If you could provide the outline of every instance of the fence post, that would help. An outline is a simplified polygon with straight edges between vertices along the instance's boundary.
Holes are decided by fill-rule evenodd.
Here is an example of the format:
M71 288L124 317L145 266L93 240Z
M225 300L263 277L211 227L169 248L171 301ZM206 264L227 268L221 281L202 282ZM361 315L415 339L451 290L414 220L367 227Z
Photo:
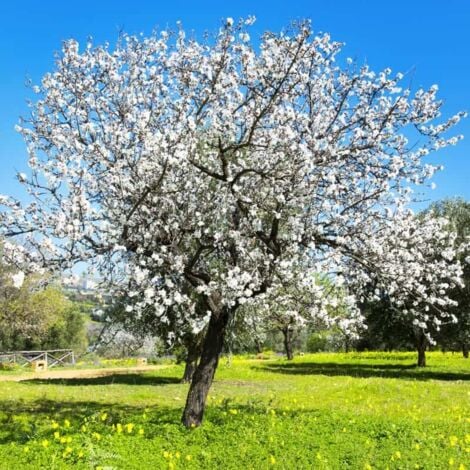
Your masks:
M45 358L46 366L47 368L49 364L48 363L48 354L46 350L45 354Z
M74 352L73 349L71 353L72 357L72 365L75 365L75 359Z

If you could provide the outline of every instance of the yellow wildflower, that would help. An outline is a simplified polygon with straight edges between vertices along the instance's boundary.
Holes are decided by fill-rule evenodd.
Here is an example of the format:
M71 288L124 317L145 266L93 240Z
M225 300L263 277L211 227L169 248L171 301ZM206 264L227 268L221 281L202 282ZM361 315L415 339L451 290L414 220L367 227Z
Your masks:
M276 460L274 456L272 455L270 455L270 459L269 460L271 465L274 465L276 462Z
M185 457L187 461L191 461L192 460L192 456L190 455L186 455L186 457Z
M55 431L54 434L54 438L58 440L59 438L60 440L60 433L57 431Z
M116 425L116 429L117 433L122 433L123 429L122 425L123 424L119 423Z
M139 435L144 435L144 429L141 427L138 432Z
M71 453L73 450L72 448L68 446L65 450L64 453L67 454Z
M47 448L49 445L50 444L48 440L46 439L42 441L41 444L44 448Z
M67 419L65 419L64 422L64 426L67 428L69 428L71 425L70 421Z
M449 438L450 446L452 446L452 447L456 445L457 444L459 440L457 436L450 436Z
M53 421L51 426L53 430L54 429L58 429L59 427L59 423L58 423L55 421Z
M101 421L105 421L106 420L108 415L106 414L108 413L102 413L100 417L101 419Z

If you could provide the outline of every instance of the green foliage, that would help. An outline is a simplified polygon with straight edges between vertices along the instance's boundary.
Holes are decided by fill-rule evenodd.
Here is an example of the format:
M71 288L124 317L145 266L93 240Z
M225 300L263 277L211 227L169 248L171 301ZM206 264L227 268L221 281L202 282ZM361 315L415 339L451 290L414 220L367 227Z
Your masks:
M357 350L413 350L415 346L414 330L408 317L403 317L396 312L385 297L382 300L365 302L362 307L362 312L366 319L367 329L362 332L361 339L356 343Z
M47 331L45 336L41 342L41 349L72 349L77 352L81 352L85 351L88 343L86 333L86 317L75 304L71 304L70 307L64 310L61 316Z
M236 356L229 364L222 359L210 397L204 426L191 430L185 429L179 421L187 386L178 383L182 372L182 366L170 366L152 373L115 375L108 377L15 383L5 381L0 389L0 467L11 469L96 469L101 468L128 469L238 469L242 468L321 469L414 469L466 468L470 451L470 416L468 406L468 381L470 377L470 363L457 355L430 353L428 369L413 368L414 353L351 353L306 355L289 362L280 359L254 360Z
M85 326L87 317L80 304L69 300L59 288L53 285L43 287L39 278L31 277L26 279L21 288L17 289L10 286L4 281L0 288L0 351L15 350L53 349L72 348L80 352L86 349L87 343Z
M306 346L308 352L314 353L319 352L323 352L328 350L328 339L329 335L327 331L322 331L320 332L316 332L311 334L308 338Z

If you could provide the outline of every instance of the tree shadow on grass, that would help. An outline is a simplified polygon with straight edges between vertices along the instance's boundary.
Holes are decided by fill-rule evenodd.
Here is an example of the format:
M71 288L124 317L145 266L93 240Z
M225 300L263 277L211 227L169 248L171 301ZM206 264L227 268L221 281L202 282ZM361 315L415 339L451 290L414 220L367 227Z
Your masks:
M0 401L0 445L14 443L23 445L32 441L39 443L45 439L53 442L55 430L62 435L80 435L77 440L83 439L85 433L92 437L92 432L98 432L103 436L116 434L112 424L121 423L124 428L127 423L133 423L136 431L141 425L146 429L144 438L150 439L163 434L170 436L175 432L189 433L193 430L184 429L181 423L183 404L173 407L160 405L144 406L128 405L117 403L105 403L93 401L75 401L39 399L31 401L20 400ZM233 426L239 419L243 420L248 415L255 416L260 419L272 419L268 411L273 408L261 400L253 399L243 404L228 399L219 405L207 405L204 421L218 427ZM312 410L284 410L284 415L291 418L301 415L319 416L322 411ZM237 410L237 416L233 415L233 410ZM83 424L88 429L82 431ZM122 433L127 436L127 430Z
M125 405L113 403L104 403L92 401L66 401L42 399L33 401L13 400L0 402L0 445L14 442L23 444L31 440L53 439L53 420L59 424L58 430L62 433L65 431L72 434L81 432L81 426L85 424L91 429L95 428L99 433L112 433L112 423L130 423L147 425L157 425L180 424L182 408L154 405L150 407ZM63 426L66 420L70 423L68 428ZM146 413L145 421L142 415ZM101 418L106 415L105 421Z
M114 374L95 377L69 378L53 378L47 379L37 378L24 380L20 383L36 385L37 384L74 386L93 385L109 385L113 384L130 385L146 385L153 386L175 384L181 383L181 378L177 377L164 377L160 376L144 375L137 373L122 374Z
M298 375L315 375L338 376L347 376L365 378L377 377L388 378L397 378L411 380L418 380L422 381L431 380L453 381L457 380L466 381L470 381L470 373L438 371L426 368L419 368L415 365L393 364L370 364L354 363L344 364L332 363L298 362L275 364L271 363L253 367L262 370L276 373Z

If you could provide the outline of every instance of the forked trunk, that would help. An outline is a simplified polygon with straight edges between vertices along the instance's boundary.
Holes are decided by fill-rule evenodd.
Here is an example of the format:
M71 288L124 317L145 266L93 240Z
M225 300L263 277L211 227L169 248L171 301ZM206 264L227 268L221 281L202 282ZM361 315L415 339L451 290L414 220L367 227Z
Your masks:
M195 371L197 367L198 361L201 355L203 340L205 336L204 330L196 334L194 333L188 333L184 339L184 345L187 352L185 360L185 370L181 382L184 383L189 383L191 382ZM205 316L205 312L207 311L207 307L200 298L196 305L197 313L201 316Z
M417 362L418 367L425 367L426 365L426 354L427 342L426 338L424 334L420 332L418 335L417 342L418 360L418 364Z
M284 345L286 356L288 360L292 360L294 356L293 357L292 338L292 331L287 327L288 328L283 328L282 331L284 338Z
M230 314L230 309L223 308L218 314L212 314L209 323L206 335L204 339L200 360L194 372L182 417L182 423L187 427L198 427L202 422L207 397L218 363L219 357L222 351L226 329Z
M187 352L186 357L183 377L181 380L182 383L189 383L193 378L194 372L196 369L198 360L201 355L202 343L202 333L196 335L192 334L187 336L185 343Z
M198 338L194 337L192 342L187 345L187 354L185 362L185 368L182 380L182 383L189 383L192 379L197 366L197 362L199 358L200 354L200 345L198 341Z

